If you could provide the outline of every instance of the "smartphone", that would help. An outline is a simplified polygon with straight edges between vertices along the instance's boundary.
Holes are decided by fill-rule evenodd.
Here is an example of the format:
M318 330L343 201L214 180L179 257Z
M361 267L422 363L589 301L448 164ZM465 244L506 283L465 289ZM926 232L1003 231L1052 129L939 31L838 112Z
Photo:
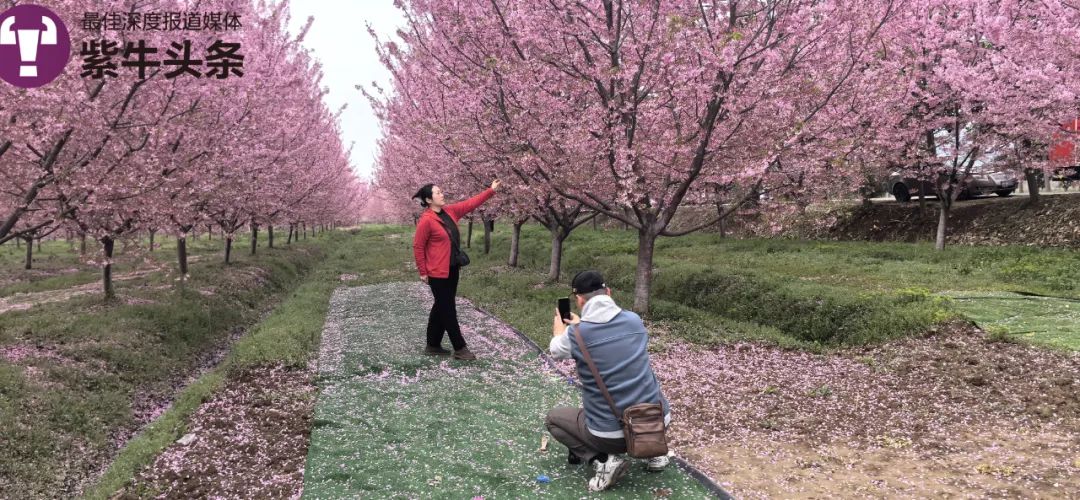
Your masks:
M571 320L570 302L570 298L558 298L558 310L560 315L564 320L569 321Z

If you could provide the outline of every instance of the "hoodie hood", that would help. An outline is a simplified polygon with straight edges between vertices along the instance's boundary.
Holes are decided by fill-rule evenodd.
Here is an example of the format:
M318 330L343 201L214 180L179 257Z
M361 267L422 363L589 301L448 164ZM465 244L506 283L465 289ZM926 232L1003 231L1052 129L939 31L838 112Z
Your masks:
M586 322L595 323L608 323L623 310L616 305L613 299L608 295L599 295L588 300L583 308L582 313L581 320Z

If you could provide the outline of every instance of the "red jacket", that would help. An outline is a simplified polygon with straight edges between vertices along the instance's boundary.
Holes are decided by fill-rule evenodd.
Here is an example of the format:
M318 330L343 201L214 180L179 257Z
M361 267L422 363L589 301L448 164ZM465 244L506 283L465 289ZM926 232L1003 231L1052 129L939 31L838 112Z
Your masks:
M449 277L450 259L452 248L451 240L438 215L433 210L429 209L423 212L418 221L413 244L414 255L417 267L421 276L427 276L437 278L445 278ZM442 207L455 223L462 217L470 213L494 195L495 191L490 188L467 200Z

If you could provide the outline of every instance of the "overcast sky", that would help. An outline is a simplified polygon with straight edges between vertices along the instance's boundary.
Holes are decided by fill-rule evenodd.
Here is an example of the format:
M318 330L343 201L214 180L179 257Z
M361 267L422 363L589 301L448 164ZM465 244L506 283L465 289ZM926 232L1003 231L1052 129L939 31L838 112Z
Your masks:
M385 89L389 89L389 74L377 59L374 42L367 31L365 23L370 23L383 40L394 38L395 31L404 24L404 19L393 5L393 0L292 0L291 8L290 32L295 35L304 24L309 16L315 19L304 45L313 50L313 55L322 62L324 74L323 85L329 87L329 93L325 98L330 109L334 112L347 102L348 107L340 119L345 147L353 142L352 163L359 176L371 178L376 155L376 142L380 136L379 125L371 110L369 103L355 86L361 84L369 89L373 80Z

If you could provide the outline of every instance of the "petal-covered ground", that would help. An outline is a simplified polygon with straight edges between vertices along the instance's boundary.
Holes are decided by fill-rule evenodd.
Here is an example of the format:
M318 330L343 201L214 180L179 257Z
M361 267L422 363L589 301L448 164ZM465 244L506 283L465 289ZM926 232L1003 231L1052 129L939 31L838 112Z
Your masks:
M738 498L854 496L921 498L946 496L1080 498L1080 353L1069 354L1013 343L995 342L970 325L954 324L930 337L908 339L881 346L825 355L783 350L751 344L736 344L707 350L678 345L652 357L653 363L679 418L673 434L678 449Z
M431 302L430 293L420 284L394 284L340 289L331 300L319 363L320 390L305 475L304 496L308 498L585 498L589 469L567 465L565 448L553 442L540 452L545 412L556 405L578 405L577 390L565 376L545 363L532 348L501 322L460 301L458 309L463 332L478 361L463 362L421 355L426 321ZM641 462L604 498L708 498L710 493L674 465L661 474L645 473Z
M871 497L987 497L1080 498L1080 355L995 340L971 325L957 323L928 336L824 355L742 343L704 349L661 337L652 361L675 413L672 448L740 498ZM226 390L204 405L189 424L194 442L174 445L128 491L139 496L183 497L188 496L350 498L461 498L586 497L587 469L566 465L564 448L553 442L541 453L542 417L549 407L578 402L568 361L549 366L506 325L459 300L459 313L465 335L480 361L469 363L419 355L431 295L419 284L396 284L338 290L331 300L318 363L312 372L266 368L231 379ZM653 476L637 468L605 498L704 498L705 490L675 469ZM315 384L320 388L318 409L313 409Z
M302 490L303 468L315 396L313 380L310 371L268 367L245 371L230 378L224 389L216 393L191 416L185 436L168 448L121 494L121 498L296 498Z

